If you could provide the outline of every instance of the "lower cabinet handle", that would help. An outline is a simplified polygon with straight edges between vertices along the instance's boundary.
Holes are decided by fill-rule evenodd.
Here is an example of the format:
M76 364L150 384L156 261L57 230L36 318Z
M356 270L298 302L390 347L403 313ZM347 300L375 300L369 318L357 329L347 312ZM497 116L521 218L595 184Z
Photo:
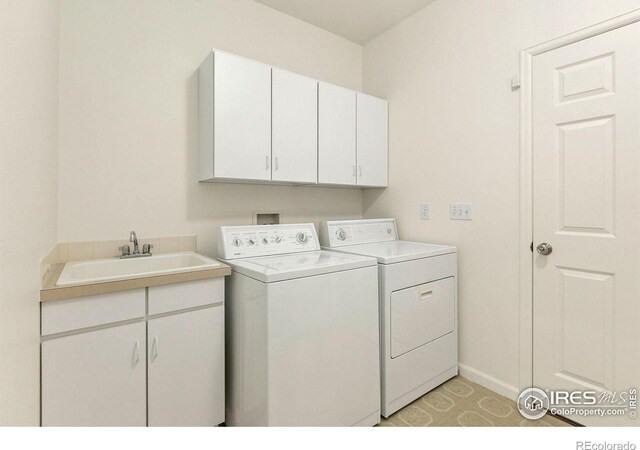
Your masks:
M356 167L354 164L352 167L352 176L355 177L356 175Z
M275 169L277 172L279 168L278 157L277 155L275 158Z
M154 360L158 358L159 352L158 338L156 335L153 340L152 347L152 359Z
M270 158L268 154L266 157L266 169L268 170L270 166L269 160Z
M133 355L132 366L135 367L139 361L140 360L139 355L139 341L136 341L135 343Z
M360 165L358 166L359 172L359 177L362 177L362 166Z

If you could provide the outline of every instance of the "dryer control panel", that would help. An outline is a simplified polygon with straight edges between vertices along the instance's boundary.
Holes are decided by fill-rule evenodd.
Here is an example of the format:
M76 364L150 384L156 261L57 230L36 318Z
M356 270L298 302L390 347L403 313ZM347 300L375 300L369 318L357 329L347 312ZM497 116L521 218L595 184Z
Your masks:
M306 224L254 225L250 226L223 226L219 228L218 256L223 259L231 259L262 256L277 255L320 250L319 242L314 225L310 223Z
M320 227L320 242L323 247L333 248L351 245L390 241L398 239L395 219L364 219L362 220L350 220L322 221Z

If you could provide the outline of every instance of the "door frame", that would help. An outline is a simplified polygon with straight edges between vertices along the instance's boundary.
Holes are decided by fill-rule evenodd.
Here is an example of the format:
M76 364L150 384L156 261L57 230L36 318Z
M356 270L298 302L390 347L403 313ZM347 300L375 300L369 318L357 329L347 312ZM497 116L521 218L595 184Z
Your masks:
M530 248L533 238L533 182L532 97L532 78L533 58L543 53L638 22L640 22L640 8L628 13L526 49L520 52L520 219L519 242L519 307L520 311L519 336L519 390L533 386L533 254Z

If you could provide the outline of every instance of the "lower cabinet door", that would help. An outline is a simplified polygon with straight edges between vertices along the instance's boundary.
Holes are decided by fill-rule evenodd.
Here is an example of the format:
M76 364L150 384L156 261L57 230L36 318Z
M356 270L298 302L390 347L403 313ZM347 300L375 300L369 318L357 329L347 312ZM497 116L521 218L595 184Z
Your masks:
M141 322L47 340L42 343L42 426L146 426L146 397L145 393L146 363L145 352L146 340L145 323Z
M148 323L148 426L216 426L224 421L224 306L214 307L152 319Z

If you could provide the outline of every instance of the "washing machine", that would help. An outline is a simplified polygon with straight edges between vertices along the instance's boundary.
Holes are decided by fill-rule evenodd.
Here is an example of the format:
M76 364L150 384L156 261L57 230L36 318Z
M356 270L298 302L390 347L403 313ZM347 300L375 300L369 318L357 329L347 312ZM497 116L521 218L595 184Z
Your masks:
M377 262L375 258L324 251L320 249L317 233L313 224L225 226L219 228L219 258L232 268L232 275L226 279L226 424L233 426L371 426L380 422L380 384L378 295Z
M378 261L381 344L380 350L381 366L381 413L386 417L458 374L457 283L457 254L456 247L398 240L395 219L371 219L373 220L323 221L320 227L320 237L322 248L341 253L374 257Z

